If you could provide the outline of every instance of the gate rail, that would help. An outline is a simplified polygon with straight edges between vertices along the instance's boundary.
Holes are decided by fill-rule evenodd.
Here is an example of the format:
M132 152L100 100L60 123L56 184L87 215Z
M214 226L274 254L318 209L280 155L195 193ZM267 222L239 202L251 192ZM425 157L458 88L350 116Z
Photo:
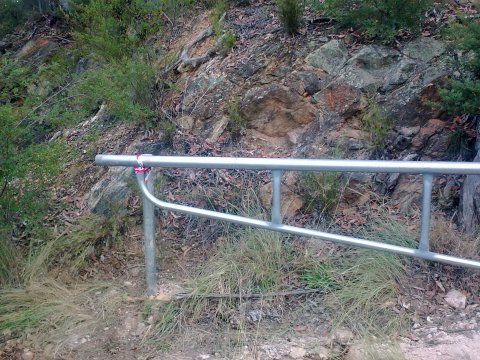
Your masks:
M420 258L427 260L476 269L480 269L480 261L477 261L431 252L429 241L431 202L434 175L447 174L480 175L480 163L448 162L379 161L375 160L328 160L249 158L157 156L145 155L97 155L94 162L98 165L135 167L137 181L142 193L144 226L145 274L148 295L153 295L156 291L155 238L155 228L154 207L196 216L220 220L289 234L313 237L338 243L376 250L381 250L397 254ZM281 207L281 179L283 171L349 172L376 173L406 173L423 175L423 185L420 238L418 248L411 248L329 233L282 224ZM150 167L179 168L239 169L252 170L270 170L272 174L272 201L271 222L166 202L156 198L153 194L153 181L147 181Z

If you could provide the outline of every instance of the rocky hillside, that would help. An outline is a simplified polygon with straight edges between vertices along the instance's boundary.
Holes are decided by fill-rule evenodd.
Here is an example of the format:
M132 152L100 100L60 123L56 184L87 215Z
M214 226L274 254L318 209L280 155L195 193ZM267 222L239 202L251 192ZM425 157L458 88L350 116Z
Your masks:
M340 15L333 16L309 1L296 31L286 31L278 11L281 1L173 2L146 10L136 3L125 10L116 1L94 1L77 13L44 14L0 39L1 73L5 80L0 86L1 145L6 149L2 158L0 205L5 224L0 230L12 244L0 247L0 316L0 359L375 359L474 358L478 353L478 307L480 300L478 272L351 249L310 239L282 238L167 212L157 214L159 293L149 300L144 295L141 205L132 169L99 167L94 164L95 154L136 154L210 156L367 159L426 161L479 161L479 117L474 96L461 111L445 105L460 98L451 81L476 84L474 37L459 47L449 29L465 20L478 21L477 6L469 1L452 1L422 9L420 31L401 30L387 38L356 26L345 26ZM285 173L282 179L282 211L286 223L406 245L417 242L422 181L421 176L393 174L309 174ZM265 216L271 197L271 178L267 172L159 169L155 174L155 193L169 201L222 211ZM479 258L480 176L448 176L434 178L432 245L437 252Z

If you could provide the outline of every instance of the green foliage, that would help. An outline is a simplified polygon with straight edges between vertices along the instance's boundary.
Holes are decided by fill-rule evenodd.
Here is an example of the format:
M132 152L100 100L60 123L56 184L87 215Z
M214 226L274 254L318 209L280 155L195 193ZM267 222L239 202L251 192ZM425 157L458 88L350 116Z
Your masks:
M233 136L238 136L242 130L246 128L246 120L242 116L240 112L239 105L239 101L237 97L231 101L227 102L226 107L226 111L229 118L228 128L230 132L231 132Z
M235 33L231 29L227 31L226 31L222 38L222 40L219 47L219 53L224 56L228 54L233 47L235 46L236 38Z
M451 40L452 48L464 51L463 59L463 63L460 64L463 69L463 78L459 80L450 80L445 88L441 89L439 93L442 100L441 107L449 113L462 114L468 113L473 114L480 114L480 21L477 19L459 19L458 22L451 24L446 32L447 38Z
M397 34L399 30L406 29L415 32L419 31L424 12L426 10L433 5L433 0L385 0L381 1L373 0L325 0L323 4L318 1L318 7L337 19L345 26L352 26L360 28L366 31L369 36L383 39L390 42Z
M363 111L361 115L361 123L363 130L369 134L369 139L375 148L379 148L383 147L392 128L392 121L385 111L385 110L380 107L374 97L367 97L362 100L366 103Z
M338 202L340 194L340 180L341 174L329 172L322 173L316 172L303 172L301 180L301 185L303 192L303 196L307 211L312 211L321 208L328 212L331 211L335 204Z
M331 269L325 264L316 264L311 268L307 268L300 276L300 280L304 283L307 288L313 289L328 288L332 287L334 283L334 279L332 275Z
M303 1L299 0L276 0L276 3L279 14L280 19L286 31L294 36L301 24L304 10Z
M0 0L0 37L12 32L15 28L17 26L27 21L30 16L37 10L33 4L33 1L17 0Z

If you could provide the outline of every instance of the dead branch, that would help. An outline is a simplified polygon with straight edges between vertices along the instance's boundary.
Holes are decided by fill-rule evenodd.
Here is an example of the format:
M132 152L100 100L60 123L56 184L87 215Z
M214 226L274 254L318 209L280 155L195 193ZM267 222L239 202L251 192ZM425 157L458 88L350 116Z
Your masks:
M217 293L211 294L182 293L173 295L169 298L154 298L152 299L143 297L129 298L129 302L140 302L148 300L167 302L183 300L196 299L261 299L275 297L297 296L302 295L306 295L311 294L320 293L324 291L324 289L299 289L295 290L276 292L263 293L251 294L221 294Z

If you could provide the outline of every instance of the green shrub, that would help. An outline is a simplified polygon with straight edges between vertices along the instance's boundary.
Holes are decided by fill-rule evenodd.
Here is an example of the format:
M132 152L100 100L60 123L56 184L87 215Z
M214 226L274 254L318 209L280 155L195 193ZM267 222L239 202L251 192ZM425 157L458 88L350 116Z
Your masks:
M480 114L480 21L477 19L460 19L459 22L452 24L446 32L447 37L451 40L453 48L461 50L465 53L463 57L465 58L464 63L460 64L464 71L463 78L459 80L450 80L445 88L441 89L439 93L442 100L441 107L449 113L463 114L467 113L474 114Z
M302 174L301 184L304 195L303 196L307 211L311 211L322 208L329 212L339 200L340 192L340 183L339 185L341 174L339 173L325 172L326 173L312 172L306 172Z
M292 35L296 33L301 24L303 15L303 1L297 0L276 0L278 10L280 19L286 31Z
M427 9L433 4L433 0L384 0L380 1L374 0L326 0L319 7L338 20L344 25L357 27L365 30L370 37L377 37L389 41L393 39L401 29L406 29L415 32L419 31L424 12Z
M226 104L226 111L228 115L229 121L228 125L228 129L232 134L234 136L238 136L242 130L246 128L246 120L242 116L240 112L239 106L239 102L238 98L230 101Z
M378 104L375 98L368 97L363 99L366 102L365 107L361 115L361 123L362 127L369 135L369 139L375 148L380 148L385 145L385 142L392 128L392 121L385 111Z
M233 47L235 46L236 38L235 34L232 30L228 30L224 35L220 44L219 49L219 53L224 56L228 54Z

